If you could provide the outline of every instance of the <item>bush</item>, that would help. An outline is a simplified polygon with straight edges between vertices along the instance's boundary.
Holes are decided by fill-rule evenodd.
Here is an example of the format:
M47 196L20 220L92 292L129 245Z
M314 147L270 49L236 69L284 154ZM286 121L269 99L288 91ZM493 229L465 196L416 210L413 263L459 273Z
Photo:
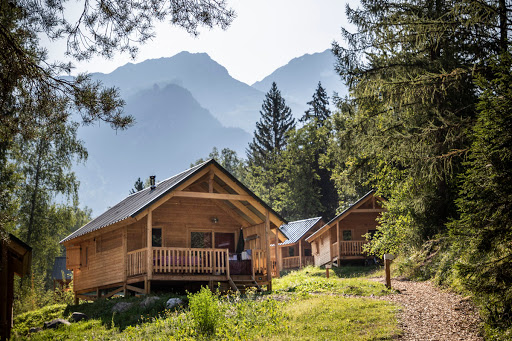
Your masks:
M190 311L196 328L200 334L204 334L211 335L215 333L216 327L220 324L220 320L223 315L220 306L219 298L215 295L206 287L202 287L198 293L192 294L188 294L189 304Z

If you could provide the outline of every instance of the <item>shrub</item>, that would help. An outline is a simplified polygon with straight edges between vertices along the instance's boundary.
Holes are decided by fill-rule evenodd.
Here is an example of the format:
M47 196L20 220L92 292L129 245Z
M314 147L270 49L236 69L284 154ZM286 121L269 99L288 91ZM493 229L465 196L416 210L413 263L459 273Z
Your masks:
M202 287L198 293L192 294L188 294L189 306L195 326L199 333L210 335L214 334L216 327L219 325L222 314L219 298L215 295L206 287Z

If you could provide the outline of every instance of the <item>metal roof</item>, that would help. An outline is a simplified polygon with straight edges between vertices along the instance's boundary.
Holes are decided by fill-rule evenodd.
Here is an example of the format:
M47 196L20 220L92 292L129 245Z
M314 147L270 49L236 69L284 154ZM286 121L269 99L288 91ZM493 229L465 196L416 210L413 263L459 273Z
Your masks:
M285 241L283 243L279 243L279 245L286 245L293 244L300 240L316 223L322 219L322 217L317 217L313 218L305 219L302 220L290 222L287 224L281 225L280 230L282 232L289 238Z
M346 215L350 210L362 201L363 201L369 197L370 195L375 193L375 190L371 190L343 211L332 219L327 223L310 236L306 239L311 239L313 236L321 234L326 226L330 225L330 224Z
M183 182L211 164L213 164L224 173L228 176L247 192L251 195L267 209L281 220L287 222L283 218L248 189L238 180L221 166L213 159L207 161L193 167L156 184L154 190L149 187L130 195L114 206L109 209L59 242L62 243L113 224L131 217L134 217L162 197L176 188Z
M55 260L52 271L52 279L57 280L71 279L72 277L72 271L66 269L66 259L65 255L60 257L56 257ZM63 279L63 275L64 273L64 277Z

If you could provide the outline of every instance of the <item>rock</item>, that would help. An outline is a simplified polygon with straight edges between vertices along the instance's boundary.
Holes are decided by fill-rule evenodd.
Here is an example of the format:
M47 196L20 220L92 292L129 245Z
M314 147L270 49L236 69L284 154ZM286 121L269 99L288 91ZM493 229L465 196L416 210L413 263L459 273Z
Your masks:
M157 301L159 300L159 297L155 296L150 296L152 297L146 297L140 304L140 306L146 308L152 305Z
M88 320L89 318L86 314L79 312L73 312L71 318L72 321L74 322L78 322L82 320Z
M171 309L181 304L183 304L183 300L179 298L170 298L166 303L166 309Z
M132 305L132 303L124 302L119 302L115 304L112 309L113 312L123 312L129 309Z
M71 323L66 320L59 318L48 322L44 322L44 326L43 329L54 329L61 325L71 325L69 324Z
M35 328L37 327L33 327L29 329L29 333L34 333L38 332L42 330L43 329L39 327Z

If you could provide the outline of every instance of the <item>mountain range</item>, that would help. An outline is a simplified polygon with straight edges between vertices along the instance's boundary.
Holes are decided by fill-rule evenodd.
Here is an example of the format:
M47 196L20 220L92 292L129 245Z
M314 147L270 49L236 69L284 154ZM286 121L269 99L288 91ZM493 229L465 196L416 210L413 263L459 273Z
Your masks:
M234 149L240 156L245 156L245 149L253 134L255 123L259 120L261 103L274 80L297 119L305 112L319 80L330 95L334 91L344 95L345 87L334 71L334 57L329 49L320 53L308 54L292 60L252 86L231 77L225 67L212 60L206 53L196 53L182 52L172 57L148 60L135 64L129 63L108 74L94 73L90 76L106 85L118 87L126 103L125 112L134 116L136 121L134 126L124 131L113 131L106 123L80 128L79 135L89 152L87 164L75 166L75 171L81 183L79 196L82 204L93 209L93 216L100 214L108 207L114 205L128 194L137 178L145 179L151 175L156 175L158 182L185 169L198 158L207 157L213 147Z

